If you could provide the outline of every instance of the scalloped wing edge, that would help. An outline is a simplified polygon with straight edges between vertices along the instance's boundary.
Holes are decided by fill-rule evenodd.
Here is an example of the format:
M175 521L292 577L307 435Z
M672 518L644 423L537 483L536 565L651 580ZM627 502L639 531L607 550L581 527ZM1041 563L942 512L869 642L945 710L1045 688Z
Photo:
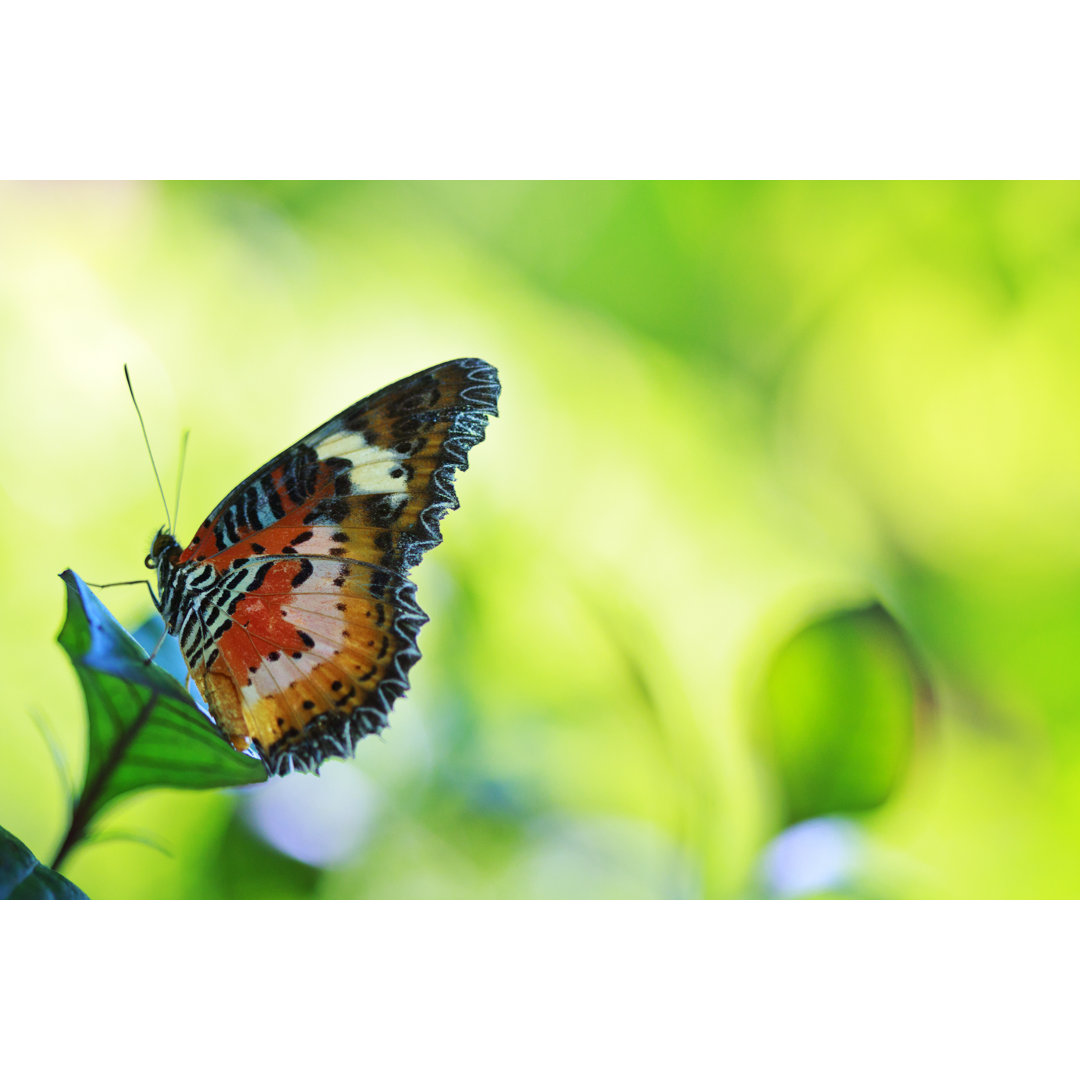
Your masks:
M270 775L283 776L293 772L318 774L320 765L329 757L349 758L354 756L357 743L366 735L377 734L388 726L388 714L394 703L409 690L409 671L421 656L417 641L420 628L429 620L416 601L416 586L411 581L403 580L394 588L392 601L396 612L392 628L402 643L395 655L390 669L375 688L374 701L356 708L349 714L325 713L312 719L303 729L304 736L301 745L271 746L260 754Z
M496 369L483 360L472 358L451 362L462 365L469 383L459 394L473 408L457 412L441 448L446 460L433 471L431 483L433 498L418 516L417 529L420 535L407 538L402 542L399 567L407 573L420 562L424 555L442 541L440 521L460 505L454 486L456 472L468 470L468 454L474 446L483 441L490 416L498 417L497 403L501 387Z

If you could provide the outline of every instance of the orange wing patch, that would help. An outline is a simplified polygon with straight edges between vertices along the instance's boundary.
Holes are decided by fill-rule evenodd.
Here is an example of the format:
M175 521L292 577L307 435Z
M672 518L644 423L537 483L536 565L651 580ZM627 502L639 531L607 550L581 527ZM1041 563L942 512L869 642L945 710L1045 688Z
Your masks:
M408 688L407 671L420 656L415 644L418 629L427 619L415 603L415 587L404 579L379 588L375 580L380 573L362 565L288 559L273 562L261 588L246 595L235 608L231 625L218 642L219 655L210 669L210 677L225 680L237 689L229 733L236 743L250 738L261 755L281 762L288 757L292 767L316 766L324 757L350 755L356 738L384 728L390 704ZM306 564L314 569L302 587L292 588L291 583Z
M408 671L419 657L416 636L425 619L406 574L441 537L439 520L458 505L453 486L454 470L467 468L467 451L483 438L488 415L495 415L499 384L494 368L478 360L458 360L422 372L357 403L278 456L238 486L203 523L188 548L159 562L163 615L180 639L190 670L220 726L238 748L252 742L272 773L316 769L327 756L350 756L357 739L384 727L390 706L408 689Z

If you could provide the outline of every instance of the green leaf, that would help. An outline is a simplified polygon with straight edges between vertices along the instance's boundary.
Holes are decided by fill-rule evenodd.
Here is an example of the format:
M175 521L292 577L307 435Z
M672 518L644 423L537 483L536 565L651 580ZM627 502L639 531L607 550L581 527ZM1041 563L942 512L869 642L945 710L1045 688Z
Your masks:
M772 657L763 682L760 720L764 748L781 790L788 825L817 816L871 809L884 803L898 786L909 760L915 725L928 685L903 630L880 604L832 614L809 623L784 643Z
M86 778L74 815L82 818L82 828L114 798L137 789L160 786L193 789L204 789L264 782L267 772L259 761L235 750L196 705L180 683L160 667L147 661L147 654L119 624L80 578L68 569L62 576L68 588L68 613L58 639L75 666L86 700L89 731Z
M40 863L26 845L0 826L0 899L87 899L86 895L63 876Z

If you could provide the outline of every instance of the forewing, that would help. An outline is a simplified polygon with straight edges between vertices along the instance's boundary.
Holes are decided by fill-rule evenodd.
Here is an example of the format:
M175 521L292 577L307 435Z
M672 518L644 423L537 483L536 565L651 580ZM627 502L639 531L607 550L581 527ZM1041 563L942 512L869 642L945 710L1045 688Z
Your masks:
M202 524L179 562L279 553L354 558L403 573L420 561L423 554L441 540L439 520L458 505L453 486L454 470L467 468L467 452L482 439L489 415L496 415L500 387L495 369L480 359L454 360L406 378L353 405L291 447L238 485Z

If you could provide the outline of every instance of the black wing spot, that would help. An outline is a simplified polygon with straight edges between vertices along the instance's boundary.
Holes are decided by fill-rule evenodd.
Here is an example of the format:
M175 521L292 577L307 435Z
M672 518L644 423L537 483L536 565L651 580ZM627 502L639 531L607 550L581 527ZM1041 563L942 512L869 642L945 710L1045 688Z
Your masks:
M242 506L243 524L249 532L257 531L261 524L258 515L258 489L254 484L247 488L242 497Z
M275 520L277 520L285 516L285 511L278 492L273 480L270 476L264 476L261 480L261 484L263 491L267 498L269 507Z
M313 572L313 566L309 559L303 559L300 563L300 568L292 580L292 588L297 588L312 576Z
M303 519L305 525L314 524L324 520L339 524L343 523L349 513L349 505L345 498L332 498L319 501L313 509Z
M319 460L315 451L306 444L296 447L282 472L282 480L288 495L294 505L298 506L305 502L316 490L319 467Z
M390 575L382 571L377 571L372 575L369 589L372 595L378 599L383 597L391 580Z
M417 434L425 424L422 416L412 415L397 420L392 424L391 433L400 440Z
M393 495L382 495L370 500L366 507L366 516L370 524L377 526L389 526L401 515L409 499Z
M268 574L275 563L270 562L265 562L257 571L248 591L253 592L258 591L262 586Z

